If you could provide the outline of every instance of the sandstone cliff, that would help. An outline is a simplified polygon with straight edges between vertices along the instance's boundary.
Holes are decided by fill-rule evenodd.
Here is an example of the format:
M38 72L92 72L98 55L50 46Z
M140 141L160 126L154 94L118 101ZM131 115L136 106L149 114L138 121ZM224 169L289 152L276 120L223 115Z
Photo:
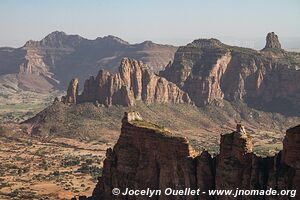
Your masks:
M257 51L252 49L237 47L226 45L215 39L200 39L178 49L175 55L173 63L168 65L164 71L160 72L160 75L177 84L183 90L188 93L191 99L199 106L210 104L222 105L224 99L231 101L243 101L254 107L270 111L285 112L296 115L300 113L299 109L300 105L298 100L300 91L300 75L299 64L300 66L299 54L282 50L279 42L278 37L275 33L269 33L266 39L266 47L261 51Z
M216 178L215 180L216 188L221 189L234 189L238 188L243 189L251 189L251 182L252 156L253 156L252 149L252 139L247 134L241 125L238 125L236 131L230 134L226 134L221 136L220 150L220 154L218 157L218 164L216 170ZM223 197L219 199L225 199L228 197Z
M87 80L85 82L82 94L74 97L73 87L72 82L70 83L71 89L69 87L66 97L63 99L72 99L72 102L67 100L67 103L97 102L98 104L102 104L108 106L115 105L130 106L135 105L136 101L142 101L148 104L153 103L192 103L188 95L177 87L176 84L170 82L163 78L158 76L149 70L146 65L139 61L133 60L135 59L124 58L121 62L118 73L112 74L104 70L100 70L96 78L92 76Z
M169 132L153 124L144 121L139 117L135 117L136 113L126 113L122 121L122 125L121 134L119 139L113 150L107 149L107 157L104 162L103 175L96 188L93 195L95 199L113 199L111 192L112 188L117 187L124 191L126 188L147 189L145 188L162 189L169 187L180 189L186 187L194 188L196 186L195 167L193 163L193 152L187 141L183 138L175 137ZM169 199L164 196L159 199ZM149 199L147 197L138 199ZM194 199L193 196L187 199ZM158 199L156 197L151 199ZM180 199L179 197L173 199Z
M74 104L72 103L76 104L77 103L78 89L78 79L74 78L76 79L72 79L68 87L67 92L67 96L62 98L62 102L65 103L69 103Z
M168 187L179 189L189 188L193 189L200 188L203 192L212 189L250 189L265 190L271 188L280 190L283 189L299 189L299 161L300 145L299 136L300 126L289 129L285 138L283 151L272 157L261 158L256 156L252 150L252 140L241 125L237 125L237 130L230 134L222 135L220 154L213 158L206 150L199 154L192 149L186 139L174 136L168 131L151 123L144 121L137 112L126 113L122 121L122 126L120 138L113 149L108 149L104 163L103 174L95 188L93 194L89 199L99 199L104 200L117 199L223 199L289 199L289 196L239 196L235 198L232 196L209 196L201 193L200 197L190 196L155 196L151 198L144 196L113 196L111 192L112 188L120 188L123 192L125 188L136 189L159 189L163 190Z

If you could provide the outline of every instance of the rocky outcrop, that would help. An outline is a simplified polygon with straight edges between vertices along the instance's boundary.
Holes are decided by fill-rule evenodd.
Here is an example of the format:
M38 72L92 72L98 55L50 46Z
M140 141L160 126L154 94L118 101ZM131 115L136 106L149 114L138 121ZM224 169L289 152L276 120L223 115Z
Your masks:
M209 71L207 71L207 76L204 77L199 79L197 78L195 79L190 76L191 77L188 77L184 85L183 90L187 91L191 94L192 94L191 98L193 98L197 104L198 105L204 105L208 104L223 105L224 92L222 91L220 82L222 77L226 71L229 61L230 63L231 57L231 53L227 52L219 58L218 58Z
M264 158L256 156L253 152L252 138L247 134L243 126L239 125L233 133L222 135L220 147L220 154L213 158L207 151L198 153L193 150L186 139L174 136L168 131L160 127L149 122L144 121L138 113L132 113L126 113L122 121L122 125L121 134L117 143L114 147L107 150L106 157L104 161L103 173L97 184L92 196L88 198L97 200L124 199L208 199L259 199L263 200L268 199L290 199L290 196L267 196L263 195L249 196L238 195L237 197L230 196L208 196L207 191L213 189L245 189L266 190L271 188L279 190L285 189L290 190L299 189L299 156L300 144L298 136L299 134L299 126L288 130L285 138L283 151L272 157L268 157ZM146 189L159 190L163 191L169 187L175 189L199 189L207 193L201 192L199 196L193 195L177 195L166 196L162 194L159 196L155 195L150 198L146 195L142 196L126 195L113 196L112 191L113 188L118 188L123 192L127 189L141 190Z
M133 60L135 59L124 58L121 62L118 73L112 74L104 70L100 70L96 78L92 76L87 80L85 82L82 94L76 97L78 103L87 102L96 102L108 106L115 105L130 106L135 105L137 101L142 101L148 104L155 103L191 103L189 96L181 90L175 84L168 81L164 78L158 76L149 70L146 65L139 61ZM63 98L68 98L68 95Z
M67 95L62 98L62 102L67 103L76 104L77 100L78 92L78 80L79 79L75 78L73 79L72 79L68 87L67 91Z
M284 140L283 143L282 162L289 166L293 168L295 174L294 175L292 179L290 184L294 186L297 191L300 191L300 142L300 125L297 126L290 129L288 129Z
M281 45L279 41L278 36L273 32L271 32L267 34L266 40L266 44L263 50L272 49L281 49Z
M138 189L165 189L169 187L179 189L190 188L195 189L196 183L195 170L195 166L193 161L194 153L186 139L174 136L169 132L151 123L145 121L134 113L126 113L122 121L121 135L114 149L107 149L106 158L104 162L103 175L100 180L95 189L93 195L94 199L115 199L112 195L111 190L116 187L123 191L127 188ZM167 196L163 195L159 199L169 199ZM137 199L149 199L148 196L140 197ZM180 197L175 197L172 199L183 199ZM185 199L194 199L193 195L191 197ZM150 199L157 199L157 196ZM136 199L134 196L129 199ZM120 199L126 199L125 197Z
M277 36L273 33L269 33L267 37L267 42L266 46L268 50L259 51L226 45L215 39L202 39L196 40L189 44L179 48L175 54L174 62L166 67L164 71L160 72L160 75L173 82L184 91L187 92L196 105L201 106L209 104L213 104L222 106L224 100L231 101L242 101L255 108L279 112L286 114L300 115L300 106L297 95L300 91L300 85L296 83L300 82L299 58L299 54L280 50L280 44ZM289 106L286 105L289 101Z
M238 125L236 131L230 134L226 134L221 136L220 150L220 154L218 158L218 164L216 170L216 177L215 181L217 189L234 189L238 188L243 189L248 189L250 188L252 157L253 155L252 150L253 146L251 137L247 134L242 126Z
M296 169L300 169L300 156L299 158L300 151L300 145L299 147L300 141L300 125L297 126L287 130L286 136L283 142L284 145L282 159L283 157L283 162L292 167Z

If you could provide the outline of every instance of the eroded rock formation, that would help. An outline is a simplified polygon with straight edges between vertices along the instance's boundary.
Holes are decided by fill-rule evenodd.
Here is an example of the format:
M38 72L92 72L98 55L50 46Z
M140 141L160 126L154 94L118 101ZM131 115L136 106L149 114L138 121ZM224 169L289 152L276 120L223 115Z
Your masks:
M193 150L186 139L174 136L168 131L158 126L143 120L138 113L125 113L122 123L122 127L120 137L113 149L108 149L104 163L103 174L95 188L93 194L89 199L101 200L120 199L173 199L236 199L289 199L289 196L237 196L236 198L232 196L208 196L208 194L202 194L198 197L194 196L165 196L165 195L149 197L147 196L112 196L112 188L118 188L124 192L126 188L133 189L159 189L163 191L169 187L175 189L183 189L188 188L195 189L199 188L203 191L207 191L211 189L248 189L265 190L271 188L280 190L285 189L293 190L299 188L299 163L300 143L299 138L300 130L300 126L288 130L285 138L283 151L272 157L262 158L255 155L252 150L252 140L241 125L237 125L237 130L229 134L222 135L221 142L220 154L213 158L207 151L198 153Z
M234 189L238 188L243 189L249 189L251 184L250 183L251 178L252 158L253 154L252 148L253 148L251 136L247 135L242 125L238 125L236 131L230 134L226 134L221 136L220 150L220 154L218 158L218 164L216 170L216 178L215 180L216 188L221 189ZM224 199L227 197L221 197Z
M108 106L115 105L132 106L138 101L142 101L148 104L153 103L192 103L188 95L180 89L175 84L168 81L164 78L158 76L149 70L146 65L139 61L133 60L135 59L124 58L121 63L118 74L111 74L105 70L100 70L96 78L92 76L87 80L85 82L83 91L81 95L76 96L77 101L73 102L96 102ZM63 98L68 98L68 94L67 96Z
M271 48L280 49L281 49L281 45L279 41L278 36L273 32L271 32L267 34L266 40L266 44L264 48L264 50Z
M78 80L79 79L75 78L73 79L72 79L68 87L67 91L67 95L62 98L62 102L67 103L71 103L71 104L75 103L76 105L78 93Z
M115 186L124 191L128 188L145 189L149 188L158 189L164 189L170 187L181 189L188 187L194 188L196 186L195 167L193 163L193 151L186 139L173 136L170 132L143 120L135 114L130 113L126 113L122 123L121 135L113 150L108 148L107 153L107 157L104 162L103 175L93 194L96 199L112 199L111 191ZM163 197L160 199L167 199L167 197ZM139 198L142 199L149 199L147 198ZM194 199L192 197L187 199Z
M276 33L268 33L266 48L262 51L226 45L215 39L202 39L196 40L185 46L180 47L175 54L174 62L166 67L164 71L160 72L160 75L173 82L184 91L187 92L196 105L201 106L209 104L223 105L223 100L234 101L243 101L256 108L270 111L283 112L292 112L295 110L294 114L300 113L300 107L297 94L300 94L300 72L299 67L300 63L298 58L299 54L282 50Z

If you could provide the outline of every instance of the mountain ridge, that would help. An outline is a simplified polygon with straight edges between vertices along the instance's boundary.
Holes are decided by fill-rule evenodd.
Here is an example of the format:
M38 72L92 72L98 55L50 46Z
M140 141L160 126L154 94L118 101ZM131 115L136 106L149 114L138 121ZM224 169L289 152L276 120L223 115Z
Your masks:
M221 106L224 99L231 101L244 101L261 109L277 112L286 112L283 110L289 110L285 114L297 115L299 106L298 97L300 90L299 84L297 84L300 80L300 72L299 68L300 62L300 53L288 52L282 49L277 35L273 32L267 35L266 40L266 47L262 50L257 50L227 45L222 43L216 39L203 39L195 40L191 43L185 46L179 47L175 54L173 63L170 63L159 75L174 83L187 93L197 106L203 106L209 104L215 104ZM289 106L285 105L287 101Z
M102 37L98 37L92 40L84 38L78 35L69 35L61 31L54 31L39 41L28 40L21 48L7 48L9 47L0 48L0 80L2 75L12 74L17 75L18 80L17 85L24 90L30 90L40 92L50 92L53 90L64 90L69 80L74 76L78 76L85 78L103 68L112 72L116 71L116 67L123 57L132 57L143 61L148 64L153 71L161 70L169 61L173 59L173 56L177 47L169 45L161 45L146 41L139 44L131 44L115 36L110 35Z

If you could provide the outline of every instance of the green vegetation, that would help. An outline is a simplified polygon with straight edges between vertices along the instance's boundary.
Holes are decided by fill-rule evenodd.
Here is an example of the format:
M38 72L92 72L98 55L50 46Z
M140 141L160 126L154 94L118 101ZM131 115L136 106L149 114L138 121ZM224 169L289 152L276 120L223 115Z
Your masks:
M164 127L154 124L153 123L142 120L134 120L136 121L131 121L130 123L136 126L143 128L152 129L159 132L167 132Z

